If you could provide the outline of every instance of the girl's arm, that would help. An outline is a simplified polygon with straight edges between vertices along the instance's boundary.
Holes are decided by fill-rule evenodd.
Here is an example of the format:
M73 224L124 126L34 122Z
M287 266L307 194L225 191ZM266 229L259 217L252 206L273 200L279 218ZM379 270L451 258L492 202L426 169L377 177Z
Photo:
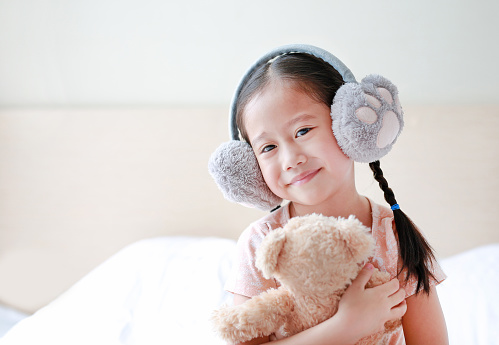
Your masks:
M416 344L421 345L429 344L436 345L448 345L448 336L444 317L435 287L431 287L429 296L422 292L407 298L407 311L402 321L406 343L408 345L412 345Z
M340 302L338 312L331 318L315 326L293 336L273 342L273 344L292 345L298 344L333 345L353 344L360 339L381 329L386 321L401 317L406 312L405 291L399 287L398 279L394 279L387 283L373 288L366 289L366 285L373 272L373 266L368 263L346 291ZM237 345L249 345L266 343L270 341L269 337L262 337ZM241 295L234 295L234 304L244 303L249 298Z

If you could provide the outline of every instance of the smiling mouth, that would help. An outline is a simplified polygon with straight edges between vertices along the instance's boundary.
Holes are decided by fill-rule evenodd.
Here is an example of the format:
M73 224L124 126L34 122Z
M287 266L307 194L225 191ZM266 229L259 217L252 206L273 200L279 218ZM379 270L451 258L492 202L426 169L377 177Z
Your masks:
M322 169L317 169L313 170L310 170L300 174L293 178L289 184L290 185L298 186L308 182L309 181L317 175L317 173Z

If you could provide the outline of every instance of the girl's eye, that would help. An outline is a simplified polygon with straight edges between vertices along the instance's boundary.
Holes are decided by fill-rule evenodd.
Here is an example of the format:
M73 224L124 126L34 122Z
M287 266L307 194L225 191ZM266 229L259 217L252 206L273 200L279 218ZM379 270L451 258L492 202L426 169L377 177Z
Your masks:
M263 153L268 152L269 152L275 148L276 148L276 145L268 145L264 147L263 148L261 152Z
M302 136L306 134L313 129L311 128L302 128L304 129L300 129L297 133L296 136L298 137Z

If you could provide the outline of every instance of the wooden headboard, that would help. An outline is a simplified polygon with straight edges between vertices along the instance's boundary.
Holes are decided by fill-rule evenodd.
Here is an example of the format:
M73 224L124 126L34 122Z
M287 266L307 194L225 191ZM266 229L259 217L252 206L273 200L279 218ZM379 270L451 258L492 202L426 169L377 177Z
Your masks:
M31 312L49 302L95 266L126 245L140 239L158 236L214 236L236 238L245 226L265 213L226 202L207 172L207 163L210 153L222 142L228 140L227 107L202 108L0 109L0 302ZM441 258L490 242L499 242L499 232L493 223L499 203L499 106L456 107L436 106L413 106L405 108L405 129L391 153L382 162L382 168L402 207L423 230ZM382 195L367 166L357 165L357 183L359 191L383 204Z

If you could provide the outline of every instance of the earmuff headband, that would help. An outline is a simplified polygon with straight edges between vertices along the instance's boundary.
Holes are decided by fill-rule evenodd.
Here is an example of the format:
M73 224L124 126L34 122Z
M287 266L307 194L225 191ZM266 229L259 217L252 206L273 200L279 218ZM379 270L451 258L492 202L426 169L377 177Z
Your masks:
M335 56L326 50L311 45L301 44L292 44L279 47L269 52L257 60L247 71L242 78L233 96L230 111L230 119L229 128L232 140L240 140L239 133L236 121L237 105L237 101L243 87L256 69L279 56L292 53L304 53L312 55L323 60L331 65L336 70L340 73L345 83L356 83L356 80L353 74L345 64Z
M229 126L231 141L223 144L211 155L208 167L210 172L226 199L248 206L266 210L275 209L283 200L271 191L266 184L251 146L240 139L236 119L236 106L242 89L256 69L274 59L285 54L298 53L310 54L331 65L342 76L344 83L336 92L331 108L332 130L338 145L346 155L354 161L367 163L378 160L390 151L403 127L403 114L398 97L398 91L395 85L380 75L370 75L357 82L352 72L336 57L323 49L309 45L298 44L283 46L269 52L256 61L244 75L235 91L231 104Z

